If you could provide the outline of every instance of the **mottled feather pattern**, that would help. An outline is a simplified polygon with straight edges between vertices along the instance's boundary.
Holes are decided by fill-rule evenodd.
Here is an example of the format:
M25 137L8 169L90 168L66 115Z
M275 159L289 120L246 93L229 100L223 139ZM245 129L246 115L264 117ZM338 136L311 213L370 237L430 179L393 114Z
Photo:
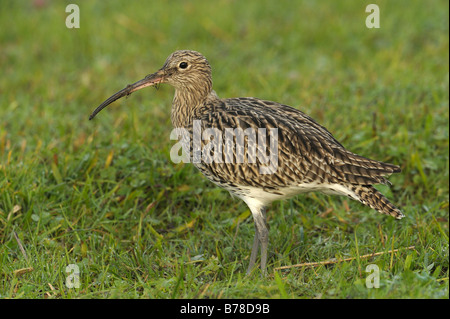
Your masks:
M215 150L209 143L218 141L200 139L200 150L196 149L196 153L206 150L214 161L193 161L195 166L211 181L243 200L251 210L255 223L256 231L247 274L252 270L260 245L261 247L261 268L264 274L267 260L268 232L266 224L266 208L272 201L288 198L304 192L317 191L327 194L343 195L360 202L382 213L399 219L403 217L402 212L392 204L372 184L389 184L387 178L390 174L400 172L399 166L369 159L351 152L335 139L329 131L306 114L295 108L275 102L250 97L221 99L212 88L211 66L204 56L197 52L188 50L179 50L170 55L161 69L154 73L116 93L100 105L91 115L90 120L106 106L118 99L144 87L166 82L175 88L171 114L172 124L190 138L189 145L184 144L183 149L187 151L192 159L198 155L194 153L193 140L200 128L202 132L211 129L219 131L215 138L220 138L221 149ZM254 162L248 160L251 154L255 152L253 136L243 134L234 137L231 141L226 139L227 130L258 131L267 142L264 146L258 145L259 155ZM277 161L269 175L266 170L268 161L273 159L271 138L275 136L277 144L275 150ZM228 147L229 144L236 145L239 138L244 148ZM194 127L197 120L201 127ZM242 163L236 159L243 159Z
M372 186L356 185L357 186L352 186L352 190L357 194L360 201L364 204L374 209L383 214L389 215L395 217L396 219L400 219L404 217L404 214L387 199L382 193L377 190Z
M289 106L290 111L296 115L294 119L284 116L282 111L273 111L278 106L289 108L286 106L272 102L269 107L263 101L254 98L240 99L225 99L211 109L206 105L203 114L198 112L194 118L202 121L202 130L213 127L223 131L227 128L243 128L252 127L256 129L261 127L278 129L279 159L279 165L278 174L284 174L282 167L289 169L292 165L299 168L302 174L297 174L292 182L286 181L285 186L297 182L304 182L311 165L318 167L312 174L324 180L347 182L354 184L361 184L388 183L384 177L392 173L401 171L398 166L368 159L348 151L338 142L334 139L331 133L308 117L301 117L305 114ZM185 129L192 130L192 124L190 120ZM242 182L251 184L251 178ZM302 118L302 123L297 119ZM252 103L241 103L251 101Z
M232 153L233 163L199 163L195 165L204 175L217 184L235 194L242 194L242 186L260 187L267 192L282 195L287 188L309 183L314 184L313 190L326 192L328 184L348 185L350 190L355 191L354 185L390 184L385 177L401 170L398 166L369 159L353 153L345 149L333 136L328 130L300 111L294 108L274 102L261 100L254 98L234 98L230 99L219 99L214 103L207 103L196 112L185 128L191 130L193 120L201 120L202 130L213 127L223 131L227 128L240 128L244 130L249 127L258 128L278 128L278 167L275 173L270 175L261 175L258 170L259 163L236 163L236 153ZM376 189L370 188L364 193L359 191L357 200L379 211L383 207L387 209L388 205L376 206L366 199L362 200L359 195L373 193L378 196ZM397 210L389 209L390 214L397 218L402 214ZM296 195L288 193L281 198L287 198ZM202 141L202 148L210 141ZM245 144L247 153L249 145Z

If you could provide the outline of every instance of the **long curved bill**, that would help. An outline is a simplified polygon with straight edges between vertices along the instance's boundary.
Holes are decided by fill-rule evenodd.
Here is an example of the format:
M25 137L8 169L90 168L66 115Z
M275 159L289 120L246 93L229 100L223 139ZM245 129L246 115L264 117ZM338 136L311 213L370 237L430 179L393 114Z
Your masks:
M139 81L129 85L123 89L119 91L110 97L97 107L92 113L89 117L89 120L91 120L103 109L110 104L119 99L125 96L127 96L136 91L146 87L155 85L163 82L164 78L164 74L161 70L147 76L143 79Z

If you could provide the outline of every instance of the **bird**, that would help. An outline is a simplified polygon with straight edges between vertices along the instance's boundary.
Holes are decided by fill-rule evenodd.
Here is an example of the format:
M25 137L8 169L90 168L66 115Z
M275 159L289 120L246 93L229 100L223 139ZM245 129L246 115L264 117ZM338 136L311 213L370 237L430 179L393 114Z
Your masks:
M183 141L181 150L186 152L190 160L206 178L246 203L254 220L255 234L246 275L253 272L260 248L260 269L263 276L267 274L267 259L269 239L266 210L272 202L291 198L302 193L317 192L333 195L342 195L359 202L381 213L400 219L405 215L372 185L390 183L387 178L393 173L402 172L399 166L363 157L348 150L323 126L299 109L283 104L251 97L220 98L213 89L211 65L201 53L191 50L179 50L170 54L161 68L119 91L100 104L89 116L90 121L104 108L120 98L146 87L167 83L175 88L170 118L173 126L181 131L179 138Z

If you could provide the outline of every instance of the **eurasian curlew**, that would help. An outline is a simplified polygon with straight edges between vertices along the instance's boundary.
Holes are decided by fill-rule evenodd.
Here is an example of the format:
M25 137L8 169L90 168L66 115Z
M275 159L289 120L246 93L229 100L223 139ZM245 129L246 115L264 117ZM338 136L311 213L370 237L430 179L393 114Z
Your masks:
M253 269L260 245L261 247L261 270L264 275L266 271L268 241L268 229L266 223L266 208L271 202L288 198L304 192L317 191L328 194L344 195L382 213L400 219L405 216L377 190L372 185L389 183L386 177L392 173L400 172L399 166L365 158L347 150L335 139L329 131L303 112L286 105L250 97L220 99L212 88L212 78L210 64L202 54L187 49L173 52L158 71L133 84L129 85L106 100L91 114L89 120L109 104L142 88L166 82L175 88L171 117L173 126L185 133L180 135L184 141L183 150L187 151L192 162L208 179L243 200L248 206L253 216L256 229L247 274ZM200 134L200 145L196 146L195 138ZM210 135L209 139L200 133L205 131Z

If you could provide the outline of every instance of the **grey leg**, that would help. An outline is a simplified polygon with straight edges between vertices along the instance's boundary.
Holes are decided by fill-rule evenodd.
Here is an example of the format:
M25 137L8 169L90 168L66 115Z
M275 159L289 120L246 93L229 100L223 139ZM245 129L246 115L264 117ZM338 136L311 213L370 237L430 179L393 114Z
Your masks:
M259 227L261 228L258 231L258 235L260 240L261 248L261 270L263 275L265 276L266 274L267 255L268 245L268 231L267 227L264 222L264 225Z
M255 262L258 249L258 240L261 245L261 270L263 275L267 274L266 273L267 256L268 242L268 230L266 224L266 211L265 207L251 207L252 214L254 219L256 230L252 251L250 259L250 264L247 273L249 273L253 267Z
M249 266L248 267L246 274L249 275L254 266L258 252L259 248L259 241L258 232L256 228L255 229L255 233L254 240L251 253Z

